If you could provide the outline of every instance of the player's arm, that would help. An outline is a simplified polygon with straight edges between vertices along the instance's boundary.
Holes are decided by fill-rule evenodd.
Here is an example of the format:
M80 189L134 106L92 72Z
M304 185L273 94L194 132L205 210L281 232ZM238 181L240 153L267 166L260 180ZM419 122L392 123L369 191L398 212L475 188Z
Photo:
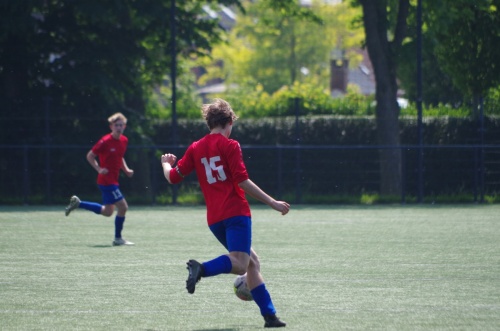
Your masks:
M134 173L134 170L130 169L127 164L124 158L122 158L122 163L121 168L128 177L132 177Z
M92 152L94 151L90 150L87 154L86 158L90 165L100 174L106 174L108 173L108 169L100 167L97 161L97 155Z
M277 201L270 196L261 189L254 183L250 179L246 179L238 184L241 189L247 194L252 197L278 211L283 215L287 214L290 208L290 206L287 202L283 201Z
M175 155L173 154L165 154L161 156L161 161L164 175L167 180L171 185L172 183L170 173L177 159Z

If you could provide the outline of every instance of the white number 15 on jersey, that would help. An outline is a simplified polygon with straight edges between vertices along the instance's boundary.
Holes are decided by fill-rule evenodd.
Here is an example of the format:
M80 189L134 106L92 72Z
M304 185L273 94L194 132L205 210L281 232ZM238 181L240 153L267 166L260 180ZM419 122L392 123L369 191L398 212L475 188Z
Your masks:
M227 178L222 165L217 165L216 162L220 161L220 156L214 156L216 157L211 157L209 161L208 161L206 157L201 159L202 164L204 165L208 183L211 184L215 183L217 180L224 181L227 179ZM213 175L213 171L217 171L217 177L216 179Z

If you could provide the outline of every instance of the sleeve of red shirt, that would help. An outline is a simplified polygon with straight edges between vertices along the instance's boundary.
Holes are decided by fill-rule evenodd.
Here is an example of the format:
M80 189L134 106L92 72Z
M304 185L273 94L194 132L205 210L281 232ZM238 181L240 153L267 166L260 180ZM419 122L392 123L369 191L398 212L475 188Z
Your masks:
M91 148L92 152L96 155L100 154L101 151L104 144L104 140L102 138Z
M240 146L238 142L234 140L230 140L230 144L228 144L227 154L228 164L231 174L232 172L234 182L239 183L249 178L245 165L243 161L242 151Z

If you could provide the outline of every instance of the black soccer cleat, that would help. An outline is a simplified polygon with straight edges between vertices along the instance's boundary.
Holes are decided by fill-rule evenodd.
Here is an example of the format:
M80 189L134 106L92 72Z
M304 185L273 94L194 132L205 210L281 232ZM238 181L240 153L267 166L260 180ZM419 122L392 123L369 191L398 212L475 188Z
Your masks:
M203 272L203 268L202 264L201 264L195 260L189 260L187 263L187 268L189 272L188 279L187 277L186 284L186 288L188 292L188 293L193 294L195 291L195 287L197 282L201 279Z
M277 316L273 314L274 315L265 315L264 317L265 323L264 327L266 328L270 328L285 327L286 325L286 323L285 322L280 320Z

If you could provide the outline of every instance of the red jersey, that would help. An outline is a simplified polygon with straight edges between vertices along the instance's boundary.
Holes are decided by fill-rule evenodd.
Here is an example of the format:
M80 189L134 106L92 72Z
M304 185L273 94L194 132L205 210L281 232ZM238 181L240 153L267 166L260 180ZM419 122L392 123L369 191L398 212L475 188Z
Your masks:
M207 209L207 216L208 226L234 216L251 216L249 204L245 197L244 191L239 187L239 183L249 178L243 161L242 152L239 144L236 140L229 139L220 134L209 134L199 140L193 143L189 146L184 156L178 161L177 166L170 171L170 179L172 183L178 183L195 169L201 189L204 196Z
M123 164L123 158L127 148L128 142L128 138L122 134L119 139L113 138L111 134L107 134L100 139L92 148L92 152L99 157L100 167L108 169L108 173L104 175L99 173L97 179L97 184L102 185L118 185L119 172Z

